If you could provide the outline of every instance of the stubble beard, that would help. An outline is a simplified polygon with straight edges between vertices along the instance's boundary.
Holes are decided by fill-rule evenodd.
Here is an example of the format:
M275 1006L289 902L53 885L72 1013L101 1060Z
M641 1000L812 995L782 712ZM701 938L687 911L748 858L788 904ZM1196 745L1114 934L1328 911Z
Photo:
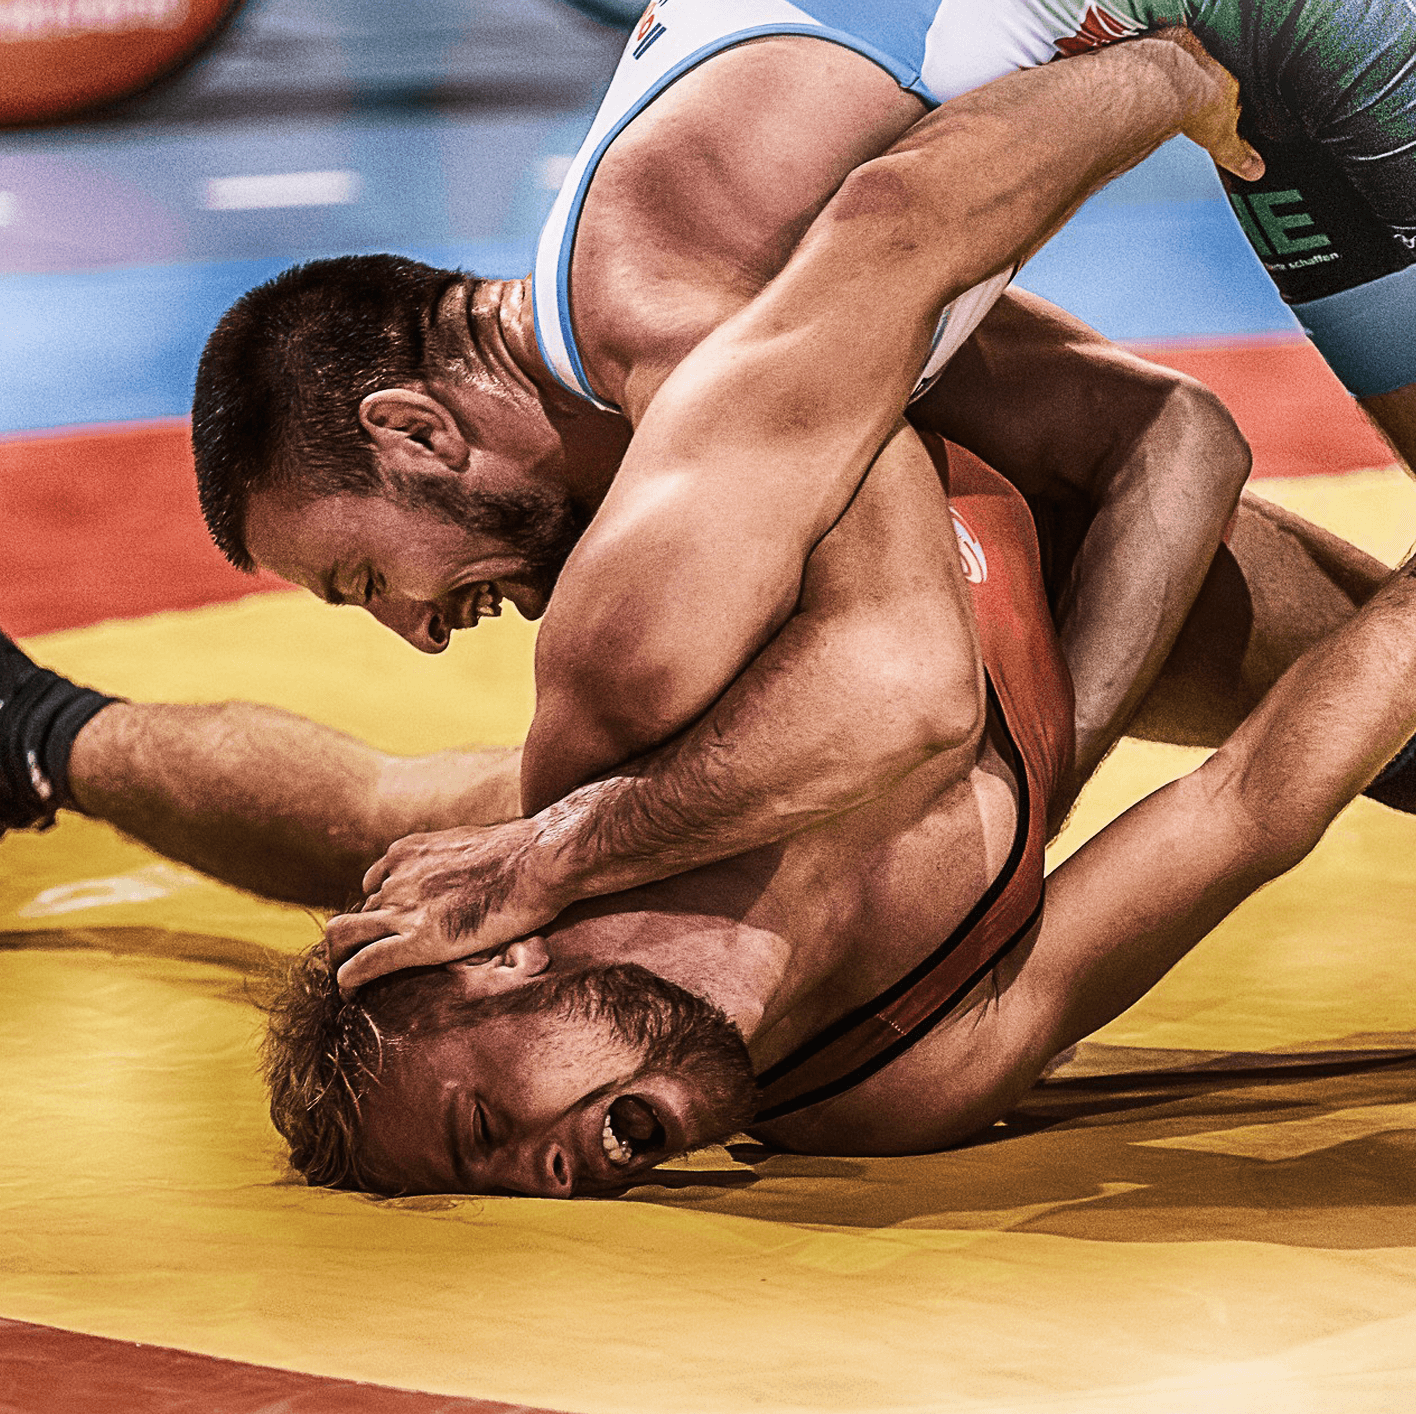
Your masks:
M590 521L565 493L538 486L523 486L504 491L477 490L458 480L414 480L392 488L395 500L407 510L426 513L466 531L505 541L525 564L514 578L548 599L568 558Z

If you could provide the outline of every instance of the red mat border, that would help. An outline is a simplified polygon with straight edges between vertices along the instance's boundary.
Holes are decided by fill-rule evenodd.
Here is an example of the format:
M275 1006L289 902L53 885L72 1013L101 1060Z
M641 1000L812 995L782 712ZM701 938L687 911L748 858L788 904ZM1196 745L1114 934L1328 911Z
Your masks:
M169 418L3 434L0 445L0 627L16 637L234 600L255 592L289 588L272 575L245 576L226 563L211 544L199 513L187 419ZM1143 355L1191 375L1215 390L1230 409L1254 450L1254 477L1326 474L1393 464L1395 457L1307 340L1282 334L1236 342L1190 339L1133 346Z
M199 1414L356 1414L557 1414L540 1407L434 1394L319 1376L192 1353L172 1348L115 1340L0 1317L0 1409L7 1414Z

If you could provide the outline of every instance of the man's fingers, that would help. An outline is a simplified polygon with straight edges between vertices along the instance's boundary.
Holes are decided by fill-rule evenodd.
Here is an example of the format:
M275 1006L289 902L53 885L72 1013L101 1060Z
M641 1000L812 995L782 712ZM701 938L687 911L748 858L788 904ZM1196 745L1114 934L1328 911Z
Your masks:
M337 965L362 948L379 939L392 936L396 932L393 917L381 910L335 916L326 926L325 935L327 956L332 964Z
M338 967L336 978L342 996L347 999L363 985L379 977L408 968L435 965L455 960L466 953L461 943L444 940L431 942L425 939L411 939L405 936L394 935L382 937L359 948Z
M1256 181L1264 175L1265 167L1263 159L1256 149L1236 133L1231 142L1212 148L1211 155L1218 165L1243 180L1251 182Z
M367 896L377 892L388 877L391 871L390 856L386 854L369 868L362 880L362 891Z
M1236 77L1209 54L1195 34L1182 24L1153 31L1153 37L1169 41L1188 53L1206 78L1211 99L1206 109L1195 113L1183 131L1208 152L1217 165L1245 181L1258 180L1264 173L1264 162L1256 150L1236 132L1240 116L1242 94Z
M390 937L364 945L338 967L336 978L341 995L347 1000L363 985L379 977L414 964L402 955L407 948L407 939Z

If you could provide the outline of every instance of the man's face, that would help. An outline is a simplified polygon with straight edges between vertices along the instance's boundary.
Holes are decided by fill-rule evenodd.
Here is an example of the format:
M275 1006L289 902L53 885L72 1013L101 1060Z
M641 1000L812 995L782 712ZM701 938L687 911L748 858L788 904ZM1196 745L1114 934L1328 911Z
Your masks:
M544 613L554 583L583 526L570 504L534 487L484 498L452 481L440 487L435 503L417 504L417 498L338 494L307 501L283 492L262 492L252 496L246 520L246 542L256 563L334 603L359 605L424 652L441 652L454 630L475 627L480 618L499 615L504 598L532 620Z
M692 1056L677 1058L671 1072L646 1067L644 1049L626 1040L609 1020L554 1008L479 1020L403 1041L387 1056L384 1073L363 1099L361 1158L380 1189L405 1193L508 1193L559 1198L616 1190L669 1157L723 1137L741 1124L752 1094L750 1076L739 1078L736 1088L697 1083L699 1074L713 1072L713 1058L696 1065Z

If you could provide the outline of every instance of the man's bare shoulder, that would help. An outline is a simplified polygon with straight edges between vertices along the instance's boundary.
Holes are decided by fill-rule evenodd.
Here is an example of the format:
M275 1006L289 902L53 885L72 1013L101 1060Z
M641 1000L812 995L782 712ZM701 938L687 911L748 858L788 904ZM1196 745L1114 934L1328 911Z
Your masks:
M594 174L578 224L570 284L580 354L598 391L631 413L698 342L756 294L781 268L810 222L851 169L887 148L924 110L874 63L838 45L799 36L784 36L737 45L700 65L656 98L612 143Z

